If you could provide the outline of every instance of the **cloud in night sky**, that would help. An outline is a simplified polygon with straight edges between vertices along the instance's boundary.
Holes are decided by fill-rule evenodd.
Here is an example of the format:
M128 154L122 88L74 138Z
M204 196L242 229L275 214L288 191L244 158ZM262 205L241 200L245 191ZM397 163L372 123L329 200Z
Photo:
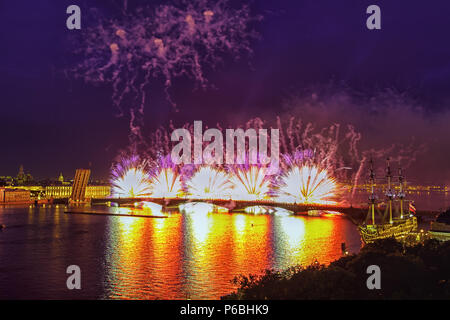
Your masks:
M315 123L319 127L337 123L343 125L352 124L362 135L359 145L360 150L383 149L393 144L397 146L391 152L395 153L399 149L408 149L408 155L412 161L403 160L402 166L408 165L407 171L409 181L414 182L450 184L450 168L448 164L450 160L450 108L443 106L438 110L430 110L410 97L407 93L401 93L388 89L382 90L376 93L365 93L357 92L334 85L327 85L305 90L300 94L293 95L285 101L283 108L286 116L294 115L306 121ZM384 168L384 163L377 164Z

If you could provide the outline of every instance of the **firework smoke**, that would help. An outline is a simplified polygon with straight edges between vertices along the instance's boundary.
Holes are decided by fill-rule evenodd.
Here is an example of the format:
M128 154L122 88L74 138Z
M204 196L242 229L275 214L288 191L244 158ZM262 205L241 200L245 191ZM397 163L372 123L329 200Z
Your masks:
M112 101L122 115L125 107L129 110L131 137L134 142L141 140L142 117L152 78L164 83L169 101L168 91L174 78L184 76L191 78L202 87L207 85L205 69L213 68L221 62L223 54L228 54L235 58L251 53L250 43L256 36L250 25L260 18L252 16L248 5L235 9L225 0L214 1L210 0L182 0L176 4L165 4L154 7L140 7L132 11L124 2L124 10L114 17L94 17L98 21L96 25L83 29L76 46L76 53L81 61L69 72L89 83L104 83L111 84L113 89Z
M384 90L371 95L356 93L337 85L331 84L306 90L303 94L294 96L287 100L283 107L284 111L280 117L286 119L294 117L298 119L308 119L313 127L320 128L327 128L341 124L340 140L336 140L338 148L336 154L339 164L335 168L351 166L352 170L343 170L337 175L340 179L345 172L345 179L357 184L365 181L367 177L369 159L374 159L377 176L384 179L384 164L387 157L391 159L392 167L401 167L406 170L409 181L420 184L429 183L433 180L441 181L445 174L447 160L440 156L439 151L446 142L444 124L448 119L448 112L443 112L436 114L427 114L419 103L410 98L405 94L401 94L393 90ZM437 168L444 170L431 178L429 170L426 176L422 175L424 167ZM320 147L316 150L330 150ZM347 132L342 132L343 127Z

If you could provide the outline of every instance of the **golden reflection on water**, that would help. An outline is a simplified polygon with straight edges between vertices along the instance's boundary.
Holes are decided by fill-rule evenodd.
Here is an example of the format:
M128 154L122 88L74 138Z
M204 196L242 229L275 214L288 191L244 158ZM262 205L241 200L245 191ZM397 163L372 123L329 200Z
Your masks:
M114 298L147 299L175 299L178 293L177 287L179 283L181 270L181 262L178 255L181 249L182 232L179 225L175 219L149 219L129 217L115 217L109 222L111 223L109 232L111 243L108 250L110 255L109 266L106 280L111 281L109 297Z
M353 243L359 249L359 236L354 226L347 220L342 217L312 217L215 213L203 209L180 213L173 213L165 218L110 217L107 232L107 258L105 280L106 292L104 298L160 299L214 299L231 292L234 288L231 279L240 274L255 274L269 268L282 269L299 264L308 265L316 259L323 264L341 257L341 242Z

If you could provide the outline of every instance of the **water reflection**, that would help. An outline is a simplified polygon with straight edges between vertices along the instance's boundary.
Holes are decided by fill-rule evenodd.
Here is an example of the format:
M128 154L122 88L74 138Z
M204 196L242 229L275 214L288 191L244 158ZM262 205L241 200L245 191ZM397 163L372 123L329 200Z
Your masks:
M294 216L284 211L267 214L232 214L219 212L218 208L203 204L194 204L183 208L182 212L176 211L169 214L167 218L153 218L65 214L65 208L61 207L0 209L0 222L8 226L0 235L0 270L0 298L25 298L48 299L65 298L148 299L216 299L234 290L231 280L239 274L260 273L269 268L281 269L300 264L309 264L316 259L325 264L341 256L341 243L345 241L350 252L357 252L361 245L358 232L351 222L340 216L314 217ZM72 264L80 265L84 285L83 290L77 292L68 290L65 286L67 266ZM154 216L159 209L150 205L137 208L120 208L90 207L89 211L98 210L118 213L131 212L139 214L149 209Z
M107 286L104 298L163 299L195 299L218 298L234 289L231 280L238 274L262 273L267 268L283 269L298 264L310 264L316 259L323 263L327 263L341 256L340 243L345 242L356 251L360 246L359 237L354 227L342 217L317 218L288 215L260 215L214 213L212 206L204 204L194 204L170 215L168 219L148 219L125 217L111 217L108 221L107 236L108 246L105 282ZM340 234L344 228L346 234Z
M181 262L178 255L181 249L182 234L179 225L175 219L148 219L129 217L115 217L110 219L107 231L107 236L110 242L107 254L108 260L106 277L107 291L104 298L154 299L162 298L167 299L177 298L178 285L180 284Z

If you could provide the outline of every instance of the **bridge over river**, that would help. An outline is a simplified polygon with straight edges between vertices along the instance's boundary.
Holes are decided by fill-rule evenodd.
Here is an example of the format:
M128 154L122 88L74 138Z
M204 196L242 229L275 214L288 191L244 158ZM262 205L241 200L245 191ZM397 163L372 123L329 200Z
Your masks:
M131 204L136 202L147 201L162 205L163 209L166 209L177 206L184 203L195 202L211 203L212 204L223 207L228 208L230 212L239 212L244 210L245 208L255 206L263 206L281 208L297 213L302 213L315 210L330 211L337 211L351 216L360 217L367 213L367 209L348 206L331 205L321 204L291 203L276 202L269 200L240 200L218 199L202 199L180 198L105 198L103 199L92 199L90 203L97 203L114 202L120 205Z

